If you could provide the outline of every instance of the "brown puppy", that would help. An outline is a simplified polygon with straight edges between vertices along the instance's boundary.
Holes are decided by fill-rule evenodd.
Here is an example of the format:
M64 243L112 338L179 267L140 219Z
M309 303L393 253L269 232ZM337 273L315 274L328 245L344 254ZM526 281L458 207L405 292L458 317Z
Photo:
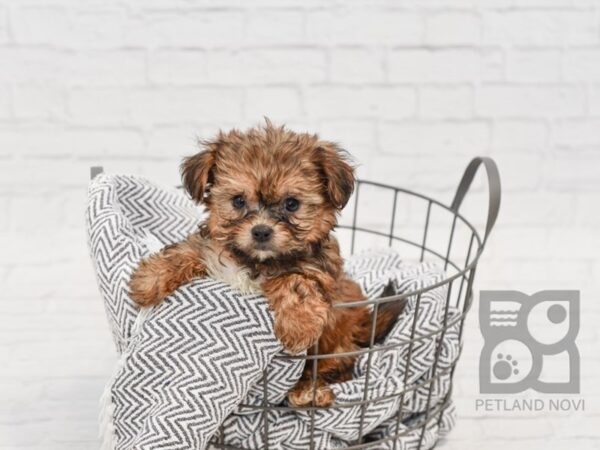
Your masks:
M317 136L274 127L268 121L266 126L242 132L235 130L219 134L213 141L205 142L203 151L183 161L182 170L184 187L195 201L206 206L208 216L197 232L184 241L170 246L142 261L130 284L132 298L142 306L156 305L179 287L197 277L210 276L230 283L243 291L264 293L275 316L275 333L287 350L297 353L310 348L318 341L320 354L352 351L370 342L372 318L368 308L331 308L336 303L365 299L360 287L345 275L337 241L331 234L339 212L349 200L354 188L354 174L341 149L333 143L320 140ZM328 384L350 379L354 361L354 357L333 357L319 361L315 405L327 406L335 399ZM288 396L290 403L298 406L313 403L312 364L307 364L302 378ZM381 337L392 325L400 310L396 303L381 307L377 319L376 338Z

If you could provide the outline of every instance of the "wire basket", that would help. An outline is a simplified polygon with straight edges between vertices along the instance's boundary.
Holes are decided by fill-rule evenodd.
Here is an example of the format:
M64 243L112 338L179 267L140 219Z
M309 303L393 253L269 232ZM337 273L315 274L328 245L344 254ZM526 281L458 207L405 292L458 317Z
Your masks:
M395 447L397 439L411 431L420 433L416 449L423 448L424 435L431 420L440 420L449 403L452 390L452 380L458 357L444 370L450 372L450 387L444 399L435 405L430 404L437 373L442 341L449 327L458 327L459 348L462 348L463 324L473 300L473 283L478 261L494 225L499 211L501 192L498 169L493 160L486 157L476 157L469 163L458 186L452 203L448 206L430 197L405 189L363 180L358 180L354 196L347 208L347 220L341 220L336 232L345 255L353 254L361 248L383 245L399 249L403 258L438 261L446 270L446 277L441 281L427 287L398 295L369 300L335 304L336 308L364 307L371 304L376 316L380 304L415 297L417 304L426 292L443 286L447 287L442 326L426 335L416 335L417 311L414 318L409 341L389 346L375 346L373 335L370 346L342 354L346 357L368 354L363 401L339 405L333 404L330 408L361 406L362 410L357 440L349 445L349 449L376 449L385 444ZM415 384L405 382L403 390L394 394L398 397L400 407L396 417L397 425L406 417L403 408L405 395L426 385L428 390L424 419L400 430L398 425L395 432L376 440L367 440L363 428L367 404L389 400L389 396L367 399L371 361L374 353L402 345L409 345L404 371L407 376L411 361L413 344L424 337L435 339L436 344L435 357L428 378ZM486 169L489 192L489 201L485 229L483 239L474 226L458 212L478 169L482 164ZM303 411L311 414L311 442L308 448L315 449L315 442L312 438L315 432L314 411L322 407L315 406L299 407L268 403L268 388L267 373L262 377L263 401L261 405L240 405L247 411L262 414L262 433L268 450L269 432L268 414L272 411ZM312 364L313 382L316 378L318 363L326 359L343 356L339 354L319 354L316 347L310 356L278 356L279 358L304 359L307 364ZM225 444L225 430L221 430L220 441L212 444L213 448L242 449ZM450 317L448 313L450 306L459 310L460 314Z

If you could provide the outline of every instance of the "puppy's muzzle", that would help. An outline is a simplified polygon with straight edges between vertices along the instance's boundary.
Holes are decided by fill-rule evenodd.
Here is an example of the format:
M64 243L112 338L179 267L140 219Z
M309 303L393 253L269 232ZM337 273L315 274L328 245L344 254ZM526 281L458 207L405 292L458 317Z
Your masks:
M264 243L268 242L271 238L273 234L273 229L267 225L261 224L262 225L257 225L253 227L251 231L254 241L258 243Z

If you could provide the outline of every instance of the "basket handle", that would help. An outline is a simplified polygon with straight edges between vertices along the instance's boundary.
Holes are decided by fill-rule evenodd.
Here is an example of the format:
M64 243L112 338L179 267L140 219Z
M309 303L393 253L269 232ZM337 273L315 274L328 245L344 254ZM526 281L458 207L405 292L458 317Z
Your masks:
M92 180L98 175L102 174L104 171L103 167L101 166L91 166L90 169L90 179Z
M488 181L489 196L488 213L483 242L484 246L492 230L498 216L501 199L501 187L500 178L497 166L493 159L486 157L475 157L468 165L457 188L456 193L451 205L452 210L457 213L480 165L483 164L486 170Z

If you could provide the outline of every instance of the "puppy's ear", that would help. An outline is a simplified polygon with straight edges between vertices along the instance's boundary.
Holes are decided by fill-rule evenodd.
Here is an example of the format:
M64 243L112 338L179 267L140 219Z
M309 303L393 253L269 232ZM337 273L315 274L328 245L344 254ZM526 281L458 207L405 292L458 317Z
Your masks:
M215 150L209 148L193 156L185 158L181 165L181 170L183 182L183 186L195 202L202 203L205 199L205 193L207 193L208 186L213 180L213 170L215 163Z
M336 209L341 210L346 204L353 193L355 181L354 170L349 161L348 154L335 143L321 141L317 143L316 152L317 163L321 170L325 186L325 191L331 203Z

